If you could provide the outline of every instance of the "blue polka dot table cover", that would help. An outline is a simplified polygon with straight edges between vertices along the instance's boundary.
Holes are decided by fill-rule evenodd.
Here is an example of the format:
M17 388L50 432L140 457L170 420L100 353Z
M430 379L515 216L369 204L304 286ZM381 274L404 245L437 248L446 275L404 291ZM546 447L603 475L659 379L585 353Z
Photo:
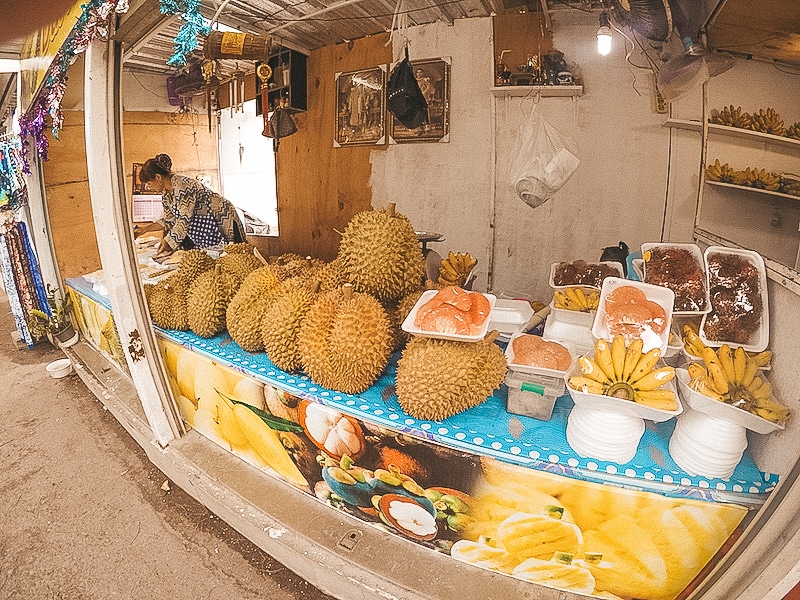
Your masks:
M277 368L263 352L253 353L242 350L226 332L210 338L203 338L193 333L155 328L160 335L231 368L300 397L323 403L351 415L415 437L476 454L491 456L503 461L579 479L657 492L668 496L730 502L758 506L778 483L778 475L761 472L747 449L730 478L725 480L691 475L682 470L669 456L668 443L675 425L675 418L659 424L645 421L646 427L634 457L629 463L621 464L584 457L572 450L566 439L567 418L573 405L571 398L565 394L556 400L551 419L546 421L509 413L506 409L507 387L503 385L481 405L440 421L418 420L405 413L398 402L394 381L399 352L393 355L383 373L369 389L357 396L326 389L313 383L305 373L289 374ZM92 290L90 283L81 277L66 281L73 289L109 307L109 301Z

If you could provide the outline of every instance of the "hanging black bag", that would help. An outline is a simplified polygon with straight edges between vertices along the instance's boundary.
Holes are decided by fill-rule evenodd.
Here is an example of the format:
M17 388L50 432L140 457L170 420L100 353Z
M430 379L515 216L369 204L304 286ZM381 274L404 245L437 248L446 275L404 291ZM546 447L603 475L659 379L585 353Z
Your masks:
M387 108L399 122L409 129L417 128L427 121L428 109L426 100L414 75L409 59L408 48L405 48L405 57L392 71L387 86Z

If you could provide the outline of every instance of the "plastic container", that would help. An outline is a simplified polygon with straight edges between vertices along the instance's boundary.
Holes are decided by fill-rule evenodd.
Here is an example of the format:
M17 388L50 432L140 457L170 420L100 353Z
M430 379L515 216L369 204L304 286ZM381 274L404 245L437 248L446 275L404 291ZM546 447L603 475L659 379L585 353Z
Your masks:
M567 323L560 321L551 313L546 319L542 337L546 341L555 341L561 343L569 343L574 350L574 354L585 354L591 352L594 347L594 339L591 332L591 326L587 325L571 323Z
M713 299L712 297L711 312L704 315L700 325L699 336L707 346L718 347L724 344L728 344L732 346L742 346L746 351L757 352L765 350L769 343L769 313L766 268L762 257L756 252L742 249L719 246L710 246L705 250L704 257L707 265L711 256L718 255L733 255L742 257L757 269L759 277L759 291L762 302L762 310L758 328L752 333L749 343L743 344L732 340L716 339L710 339L705 332L706 323L714 310ZM714 282L711 274L709 271L709 288Z
M509 370L504 381L508 388L507 412L546 421L550 419L556 399L564 393L565 384L563 378L549 376L525 374L515 371Z
M46 365L46 370L51 377L56 379L65 377L69 375L74 371L70 359L65 358L63 359L59 359Z
M422 295L401 325L402 330L413 335L458 341L469 341L473 342L482 340L486 335L489 325L491 312L497 299L493 294L483 293L482 295L488 300L490 310L478 333L471 335L466 335L423 330L418 328L414 325L415 318L421 307L434 297L440 290L427 290ZM468 292L471 293L481 293L479 292Z
M521 333L535 312L528 301L524 300L497 298L490 314L489 318L488 331L497 330L499 334L497 339L504 342L508 342L514 334Z
M558 342L570 353L571 359L569 367L563 370L552 369L515 362L515 355L513 345L514 340L523 335L529 335L531 334L519 333L513 336L506 348L505 353L507 360L508 368L519 373L544 377L555 378L559 380L561 388L559 395L564 394L564 377L566 373L572 369L577 356L574 346L568 342ZM554 340L544 340L548 342Z
M567 443L579 456L623 464L629 462L635 455L645 428L643 419L628 414L597 410L588 406L575 405L569 414L566 430Z
M566 323L571 323L591 327L596 310L589 310L583 311L566 309L557 307L555 301L555 297L553 297L549 305L550 309L556 320ZM597 292L596 288L585 286L565 286L558 289L565 290L569 288L581 288L586 296L593 292Z
M675 429L670 438L668 446L671 457L683 470L693 476L726 479L730 478L739 462L747 446L747 436L744 428L723 419L718 419L690 409L678 417Z
M679 249L688 251L695 260L698 267L702 273L702 282L704 286L703 303L702 309L694 310L673 310L674 315L701 315L711 311L708 280L703 253L697 244L677 243L646 243L641 246L643 256L646 257L648 252L657 249ZM641 273L641 278L643 282L656 285L662 284L655 284L647 279L647 261L642 260ZM676 300L675 305L680 297L679 292L676 292ZM664 286L674 290L675 292L675 288L671 286ZM680 274L676 274L676 278L680 278ZM681 284L680 280L675 284Z
M642 332L641 337L644 343L643 352L648 352L651 348L660 347L662 355L666 354L671 326L672 312L674 300L674 292L669 288L618 278L606 278L601 291L599 306L592 325L591 334L597 339L605 339L610 342L613 337L610 333L607 326L606 300L609 295L620 287L628 286L637 288L643 292L647 300L654 302L660 306L664 311L666 321L664 329L660 334L648 328Z
M560 262L552 263L551 266L549 282L550 286L555 289L560 289L568 287L589 287L595 289L601 289L600 285L597 286L583 283L577 281L566 284L556 285L554 282L556 271L559 265L565 262L569 263L578 261L562 261ZM622 265L615 261L581 261L588 265L603 265L612 268L618 275L618 277L624 277L624 271Z
M689 385L690 378L687 370L681 368L676 370L676 377L681 398L686 405L694 411L702 413L712 418L725 420L738 426L762 434L767 434L784 428L783 424L775 423L762 418L750 412L714 399L692 389Z

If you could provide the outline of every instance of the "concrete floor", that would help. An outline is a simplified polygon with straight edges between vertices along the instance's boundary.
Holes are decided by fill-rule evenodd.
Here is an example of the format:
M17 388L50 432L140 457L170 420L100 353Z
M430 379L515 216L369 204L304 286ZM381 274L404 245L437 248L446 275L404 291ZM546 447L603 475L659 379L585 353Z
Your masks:
M174 485L165 490L166 477L148 460L144 452L74 373L60 380L49 377L44 366L64 355L44 341L31 350L17 350L10 335L15 329L4 293L0 293L0 407L0 600L104 600L115 598L130 600L161 598L203 600L225 599L324 600L330 598L275 561Z

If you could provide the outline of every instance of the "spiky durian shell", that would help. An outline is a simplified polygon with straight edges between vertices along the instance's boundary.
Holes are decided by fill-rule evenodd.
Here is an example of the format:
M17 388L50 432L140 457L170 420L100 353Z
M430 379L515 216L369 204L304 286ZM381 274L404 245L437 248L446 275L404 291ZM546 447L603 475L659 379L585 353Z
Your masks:
M238 286L234 276L224 271L221 266L217 265L214 270L208 271L200 275L189 288L187 295L187 308L188 322L191 330L201 337L211 337L224 330L226 323L226 310L235 293Z
M172 294L172 290L165 281L170 278L166 278L155 284L145 284L145 296L153 323L159 327L169 329L171 320L169 314Z
M274 298L274 293L280 282L272 267L268 266L263 266L248 274L228 306L226 313L226 325L229 333L234 341L243 349L250 352L255 352L263 349L263 340L260 326L264 313Z
M378 301L367 294L353 293L351 299L346 299L341 290L334 290L320 295L309 311L301 327L298 341L304 369L314 382L327 388L348 393L360 393L369 387L386 366L391 352L391 339L388 316Z
M485 401L492 392L499 387L505 376L507 365L505 356L499 346L490 341L463 342L413 336L399 360L396 376L396 390L400 404L407 413L415 418L429 420L441 420L478 405Z
M306 282L297 278L288 280L281 284L275 295L275 299L267 309L261 321L261 329L263 346L270 360L282 370L290 372L300 370L302 366L302 357L298 345L298 338L301 326L317 295L309 287Z
M395 299L420 286L424 272L424 261L419 241L410 222L405 216L388 209L374 211L367 211L355 214L345 229L340 243L338 255L350 282L354 284L356 291L368 293L383 301Z
M255 247L251 244L246 242L240 243L234 243L228 244L224 246L224 250L226 254L254 254Z
M215 261L207 254L203 251L198 249L193 249L183 252L178 268L178 274L185 279L190 284L202 273L214 268Z
M321 267L319 274L320 286L320 292L326 292L333 289L337 289L349 281L346 273L340 260L337 258Z
M398 300L390 303L383 303L391 320L393 340L393 350L403 349L410 339L411 335L402 330L401 325L411 311L425 290L421 287L408 293Z
M233 275L237 283L237 288L250 273L263 266L265 264L253 254L227 254L218 258L215 263L221 266L223 270Z

